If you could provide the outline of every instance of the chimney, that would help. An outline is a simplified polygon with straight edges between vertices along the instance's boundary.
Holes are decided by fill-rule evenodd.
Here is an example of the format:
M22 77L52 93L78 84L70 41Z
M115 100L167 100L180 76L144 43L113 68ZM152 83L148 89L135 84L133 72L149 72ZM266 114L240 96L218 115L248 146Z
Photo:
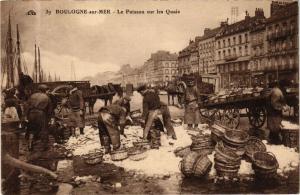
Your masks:
M262 8L256 8L255 13L255 17L264 17L264 12Z
M210 28L205 28L204 31L204 36L205 36L210 32Z
M189 44L192 44L193 42L194 41L190 39Z
M245 14L245 20L249 20L250 18L249 13L246 9Z
M220 26L222 27L226 27L228 24L228 20L224 21L222 21Z

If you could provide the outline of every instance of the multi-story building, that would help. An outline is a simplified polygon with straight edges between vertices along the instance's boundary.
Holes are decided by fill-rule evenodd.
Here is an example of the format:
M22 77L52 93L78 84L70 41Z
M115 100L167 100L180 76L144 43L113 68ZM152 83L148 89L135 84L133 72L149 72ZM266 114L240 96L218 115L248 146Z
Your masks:
M151 57L145 63L144 68L146 75L146 83L151 84L162 84L175 78L178 74L178 61L177 63L178 55L175 53L173 54L167 51L158 51L155 53L151 54Z
M193 72L197 72L199 69L199 59L198 46L198 42L200 37L196 37L195 41L191 40L190 41L188 46L179 52L178 61L178 69L179 75L188 74Z
M265 73L268 81L275 80L279 80L286 79L291 80L298 81L298 69L299 64L298 59L298 2L294 2L286 4L281 4L278 2L272 2L271 7L271 16L267 19L266 24L267 56L266 54L267 61L265 69Z
M265 35L266 19L262 17L261 19L257 20L256 21L254 26L253 24L250 29L251 57L249 65L249 67L251 71L251 77L250 79L252 87L254 85L266 86L265 78L266 79L264 72L265 66L267 62L266 58L265 56L267 51L266 47L267 41L266 43ZM256 12L256 15L261 14L263 14L263 10L257 8L255 12Z
M199 60L199 73L202 74L204 73L209 74L215 74L217 73L215 63L215 37L217 33L221 30L221 27L220 27L212 29L206 28L205 28L203 36L199 38L198 46Z
M229 87L231 83L236 86L242 86L240 85L249 86L251 83L251 72L250 68L249 63L251 57L250 52L251 44L249 40L251 26L255 25L256 21L265 18L262 10L261 9L257 12L255 12L255 17L250 17L246 10L246 15L244 20L231 24L221 23L222 30L217 34L215 39L216 45L216 50L215 57L217 69L218 74L221 76L221 88L225 88Z

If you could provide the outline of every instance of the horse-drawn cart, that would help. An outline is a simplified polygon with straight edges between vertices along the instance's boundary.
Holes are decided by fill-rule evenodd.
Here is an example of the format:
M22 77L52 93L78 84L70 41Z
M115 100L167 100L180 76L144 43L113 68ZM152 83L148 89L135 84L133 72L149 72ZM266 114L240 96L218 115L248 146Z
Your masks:
M99 86L97 85L91 86L90 81L55 81L57 82L33 83L33 91L35 91L38 85L43 84L47 85L50 90L49 94L55 107L55 114L62 116L66 114L63 114L68 112L68 108L62 105L67 101L69 94L70 90L72 89L72 85L75 85L78 89L82 91L84 100L86 104L86 107L88 107L91 115L93 112L93 107L97 99L101 99L105 101L105 105L107 105L108 100L111 104L113 97L116 93L122 96L122 90L119 84L115 84L109 83L106 85Z
M261 92L255 92L251 94L245 94L229 95L226 97L212 98L206 101L199 102L199 105L202 116L214 120L218 121L227 126L231 128L237 128L240 122L240 117L248 117L250 125L255 128L259 128L263 126L266 120L266 106L268 102L269 98L269 90L265 90ZM294 111L296 111L298 104L298 94L294 93L287 93L285 96L287 102L288 102L289 106L294 107Z

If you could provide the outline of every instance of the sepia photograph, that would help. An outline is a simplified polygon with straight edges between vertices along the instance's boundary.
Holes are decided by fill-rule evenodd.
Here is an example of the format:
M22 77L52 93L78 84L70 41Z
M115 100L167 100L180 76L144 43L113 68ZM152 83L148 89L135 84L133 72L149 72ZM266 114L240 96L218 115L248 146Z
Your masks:
M115 194L299 194L299 75L298 0L85 0L0 0L1 46L1 195L70 195Z

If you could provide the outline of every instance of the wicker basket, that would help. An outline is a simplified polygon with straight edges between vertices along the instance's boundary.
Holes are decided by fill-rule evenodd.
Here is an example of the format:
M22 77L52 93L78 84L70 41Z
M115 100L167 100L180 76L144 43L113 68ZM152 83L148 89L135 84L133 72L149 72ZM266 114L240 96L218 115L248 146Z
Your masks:
M242 164L241 163L241 161L229 161L221 156L217 154L215 154L214 157L215 164L216 162L225 164L233 166L238 165Z
M190 146L185 146L187 147L180 147L176 149L175 150L174 152L175 156L181 157L181 158L188 153L192 152L191 151Z
M227 142L223 142L225 143L223 144L225 148L235 153L239 156L242 157L245 153L245 148L243 147L233 147L227 144Z
M249 138L249 134L248 136L247 132L235 130L226 130L224 136L224 140L232 145L238 145L245 144L248 140Z
M214 166L216 170L217 175L221 177L225 177L234 178L238 176L238 170L229 170L223 169L215 165Z
M218 154L229 161L233 161L234 162L242 160L240 159L242 158L235 153L229 150L224 147L222 142L219 142L215 148L216 153Z
M86 155L83 156L83 158L86 164L93 165L101 163L103 160L103 153L101 152L97 152L95 153L90 153Z
M212 163L207 156L208 155L203 155L201 156L195 161L193 169L193 173L195 177L202 177L206 175L210 170L212 166Z
M183 158L183 159L180 164L180 168L182 173L186 176L188 177L193 175L194 164L197 159L203 154L199 153L196 153L198 152L191 151L190 153L186 154Z
M266 152L266 147L263 142L259 139L255 137L250 137L248 142L247 143L245 147L245 154L248 159L251 160L252 157L255 152Z
M299 129L281 129L282 141L285 146L293 148L298 148L299 150Z
M280 166L279 165L276 158L273 153L267 152L255 152L252 157L253 162L254 166L258 168L258 169L267 170L271 170L276 169Z
M128 154L126 150L122 149L114 151L111 152L111 159L114 161L120 161L126 159L128 156Z
M146 149L151 149L151 146L149 142L147 141L143 141L139 142L133 142L133 145L136 147L138 147Z
M218 162L220 161L215 161L215 168L217 169L232 170L232 171L234 170L238 171L236 170L239 170L240 166L239 164L234 165Z
M145 159L147 156L147 154L146 150L140 150L138 149L135 151L128 152L129 158L131 160L135 161L139 161Z

